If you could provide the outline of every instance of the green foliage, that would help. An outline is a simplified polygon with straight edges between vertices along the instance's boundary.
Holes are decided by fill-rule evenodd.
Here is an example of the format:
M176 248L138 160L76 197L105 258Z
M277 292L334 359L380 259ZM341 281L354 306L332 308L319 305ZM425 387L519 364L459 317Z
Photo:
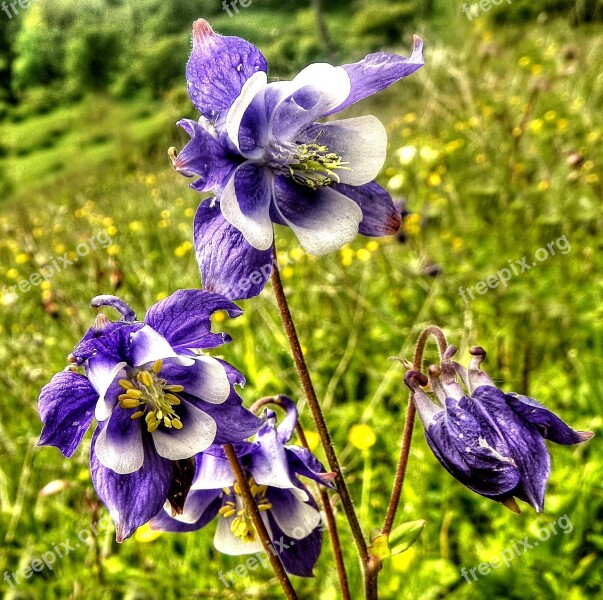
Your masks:
M504 9L498 10L491 15L497 23L507 23L514 22L519 23L545 15L549 17L555 17L561 15L566 15L574 25L603 19L603 0L514 0L510 5L504 5Z

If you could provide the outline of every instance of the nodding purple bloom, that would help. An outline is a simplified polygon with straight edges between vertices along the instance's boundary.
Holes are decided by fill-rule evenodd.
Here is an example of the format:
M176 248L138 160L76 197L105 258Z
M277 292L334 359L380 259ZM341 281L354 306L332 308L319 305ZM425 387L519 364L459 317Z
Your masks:
M124 316L120 322L113 322L101 313L69 358L72 368L58 374L41 391L38 408L44 425L39 444L57 446L66 457L73 455L95 416L98 424L93 437L90 460L93 482L99 496L108 507L117 527L117 537L120 542L157 513L166 500L174 477L179 473L178 462L190 459L213 444L237 442L255 433L263 423L244 407L233 386L245 384L243 376L227 363L200 353L203 349L216 347L230 340L228 335L211 333L211 315L217 310L226 310L231 317L239 316L242 311L222 296L199 290L180 290L150 308L142 322L137 320L131 308L114 296L99 296L92 301L93 307L112 306Z
M450 359L456 351L452 345L446 353L441 365L430 367L430 381L437 403L433 402L418 385L427 385L427 378L415 371L408 371L405 381L414 393L414 402L425 429L427 442L439 461L449 473L470 489L481 495L502 503L515 512L520 512L515 497L528 503L538 512L543 512L546 487L550 474L550 458L544 439L565 445L577 444L592 438L592 433L573 430L554 414L534 399L513 393L503 393L480 367L486 352L480 347L471 348L472 359L468 370Z
M205 20L201 19L194 24L192 53L186 71L190 98L201 115L199 122L185 119L178 123L192 138L179 155L171 148L170 153L175 168L183 175L198 178L191 186L201 192L212 191L216 197L198 211L195 222L196 246L205 288L235 299L252 297L262 289L272 265L273 223L292 228L306 252L319 255L339 249L360 233L367 236L384 236L396 233L401 223L400 213L387 192L374 181L385 161L387 140L386 130L376 117L367 116L322 123L317 120L338 112L413 73L423 65L422 41L416 36L411 58L385 53L370 54L359 62L338 67L325 63L310 64L291 81L268 82L266 61L258 49L242 38L217 35ZM255 281L239 290L235 283L256 273Z
M287 410L288 416L277 428L274 412L266 411L266 422L253 442L242 442L234 446L249 480L250 487L272 541L274 551L280 558L287 572L295 575L309 577L321 551L323 526L317 504L299 478L300 474L325 486L332 477L309 451L301 447L286 445L293 433L297 420L297 412L292 400L280 395L280 404ZM149 523L153 529L172 532L187 532L199 530L217 517L218 523L214 538L214 545L219 551L229 555L242 555L260 552L263 548L232 470L222 448L216 446L197 456L196 472L191 489L186 500L182 514L174 516L169 504Z

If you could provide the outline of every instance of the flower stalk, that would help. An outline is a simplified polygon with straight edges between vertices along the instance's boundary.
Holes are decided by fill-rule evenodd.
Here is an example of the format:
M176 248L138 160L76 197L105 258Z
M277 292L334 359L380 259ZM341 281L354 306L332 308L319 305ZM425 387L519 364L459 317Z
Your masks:
M276 554L271 542L269 534L263 521L250 487L235 450L231 444L226 444L223 447L242 494L246 507L250 514L252 521L275 573L284 592L287 600L298 600L298 597L280 560Z

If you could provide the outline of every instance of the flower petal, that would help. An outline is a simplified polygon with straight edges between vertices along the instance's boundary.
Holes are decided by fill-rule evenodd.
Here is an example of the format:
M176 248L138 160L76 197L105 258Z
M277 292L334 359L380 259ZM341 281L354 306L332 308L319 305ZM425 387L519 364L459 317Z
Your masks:
M276 207L287 224L293 231L306 251L311 254L322 255L339 249L356 237L360 223L363 217L360 207L353 201L331 187L320 188L316 190L306 189L286 177L280 176L275 178Z
M250 43L238 37L227 37L215 34L205 19L200 19L193 25L193 49L186 68L189 95L196 109L205 117L211 121L224 117L241 91L246 81L257 71L267 71L266 61L260 51Z
M135 410L116 408L111 414L107 423L99 432L95 447L96 457L103 466L119 474L128 474L137 471L142 467L144 459L144 452L140 419L131 420L130 416Z
M98 394L98 402L96 407L95 416L98 421L103 421L109 416L115 402L112 394L108 393L112 385L127 364L126 362L115 362L114 358L100 354L89 359L86 368L86 374Z
M170 461L161 458L149 447L148 442L144 442L144 460L141 468L131 474L119 474L103 466L98 459L96 449L102 426L98 427L93 437L90 459L92 480L97 494L107 507L112 518L116 525L116 538L119 543L132 535L136 529L146 523L159 512L166 500L172 477L172 465Z
M71 457L74 453L92 422L96 402L98 398L98 394L85 376L71 371L64 371L55 375L49 383L42 388L38 402L38 411L44 426L37 445L51 445L57 447L67 457Z
M165 363L159 375L171 385L183 385L185 392L209 403L220 404L226 401L230 395L231 385L226 370L221 362L211 356L198 356L193 359L194 363L190 366L183 366L176 364Z
M292 141L306 126L332 112L348 98L351 88L350 77L343 68L324 63L314 63L305 68L290 82L278 82L271 84L266 92L266 105L271 114L270 120L271 136L276 139ZM271 94L274 98L268 99Z
M193 364L192 359L178 355L165 337L156 331L151 326L147 325L132 335L131 358L131 364L134 366L140 366L161 360L170 359L185 365L189 365Z
M272 505L271 514L279 527L285 535L296 540L300 540L311 534L321 524L321 517L320 513L316 508L305 502L301 501L288 491L282 491L271 488L268 493L268 497Z
M195 187L198 191L206 191L216 188L220 188L235 166L228 154L227 150L220 143L218 139L198 123L187 119L177 123L189 132L192 138L179 154L172 161L175 169L181 174L187 177L198 176Z
M336 184L333 188L358 204L362 211L363 219L359 227L359 233L366 236L381 237L395 234L399 230L402 220L400 208L395 206L389 193L374 181L358 187L342 184Z
M191 490L219 490L233 486L235 480L235 476L221 446L217 446L218 453L205 452L197 457L197 470ZM241 460L241 455L237 447L237 454ZM251 447L252 445L245 442L243 444Z
M543 437L558 444L569 445L580 443L592 438L594 434L590 432L574 430L553 413L537 401L526 396L513 394L506 394L507 401L513 410L524 419L537 428Z
M187 348L209 349L220 345L232 339L226 334L211 334L211 317L217 310L225 310L232 319L244 313L241 309L221 295L201 290L179 290L167 298L153 305L148 311L145 317L145 322L167 339L173 349L179 352Z
M218 524L214 538L214 546L218 551L228 555L235 556L258 553L263 551L263 545L258 535L254 541L244 541L233 534L231 530L232 521L236 518L234 516L229 518L222 517L218 519ZM271 539L272 539L272 531L265 512L260 515L265 524Z
M378 118L371 115L347 119L321 124L315 124L304 131L303 135L307 144L317 140L331 151L339 155L347 165L346 169L336 171L341 183L357 186L369 183L376 178L385 162L387 145L387 133L384 126Z
M309 478L321 484L334 489L334 485L329 482L332 474L326 472L325 468L322 464L310 451L305 448L294 446L286 446L287 460L291 471L297 475Z
M223 501L220 497L220 491L212 490L214 491L190 491L186 499L185 506L183 514L172 517L170 511L172 510L168 502L161 511L151 519L149 525L152 530L168 532L181 533L196 531L204 527L216 517Z
M270 216L270 205L272 196L271 179L265 170L250 163L245 163L239 167L226 186L220 198L220 204L223 216L230 224L241 232L249 244L255 248L262 251L270 248L273 241L273 228Z
M205 201L199 207L194 222L196 256L200 269L204 289L220 294L232 300L247 299L258 295L264 287L272 271L274 260L272 246L266 250L258 250L248 243L241 232L227 221L222 214L220 206L217 202Z
M157 453L161 456L172 461L190 458L205 450L214 442L217 428L216 421L210 416L187 401L183 401L179 408L178 413L183 426L180 430L174 428L170 429L159 428L151 433Z
M417 36L413 36L413 50L410 58L393 54L380 52L368 55L362 60L356 63L342 65L351 80L351 91L345 100L328 114L340 111L363 99L376 93L388 87L399 80L412 74L424 65L423 48L423 41Z

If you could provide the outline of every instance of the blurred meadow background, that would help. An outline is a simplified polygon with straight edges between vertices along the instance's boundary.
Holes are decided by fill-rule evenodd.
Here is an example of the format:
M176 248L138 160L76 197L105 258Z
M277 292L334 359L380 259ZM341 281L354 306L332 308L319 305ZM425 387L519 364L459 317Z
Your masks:
M65 358L95 317L87 302L98 293L118 293L142 315L148 306L178 288L200 286L190 227L200 196L169 166L167 147L183 147L187 136L174 125L178 118L197 116L188 100L184 78L192 21L203 16L221 33L241 36L258 45L268 58L272 77L289 78L310 61L349 62L384 48L408 55L415 32L426 40L426 67L375 98L352 107L345 116L377 114L391 136L387 163L379 179L407 208L403 228L395 239L359 239L336 254L317 259L306 255L287 231L277 231L282 274L315 381L366 532L382 524L398 454L407 399L400 366L390 356L410 357L417 334L429 323L442 326L464 362L473 343L488 349L486 369L503 389L533 395L576 428L596 431L596 439L577 448L550 446L553 466L544 515L525 507L521 517L467 490L444 472L426 446L421 426L417 426L398 522L426 519L425 530L412 548L384 564L380 590L383 599L603 599L603 457L601 450L603 391L603 215L603 3L599 0L513 0L467 16L459 0L390 1L360 0L257 0L229 16L218 0L35 0L30 7L0 11L0 497L0 591L10 599L65 599L280 598L280 589L267 570L256 570L226 589L217 576L238 566L240 559L219 555L212 547L214 524L195 534L157 536L144 529L119 546L110 527L12 589L1 574L15 572L84 529L105 512L96 504L87 468L89 438L70 461L53 448L36 448L40 427L35 404L40 387L65 366ZM248 405L264 394L286 393L299 400L301 393L269 286L257 300L242 303L246 314L233 322L219 314L214 327L231 333L235 341L218 352L248 376L243 396ZM571 519L573 531L555 536L471 585L460 574L565 515ZM465 302L457 290L470 287L566 235L572 251L551 256L507 283ZM339 591L327 537L314 579L294 581L302 599L336 600ZM10 289L64 253L78 261L26 292ZM354 591L361 587L353 546L338 515ZM76 247L100 233L107 243L80 257ZM307 409L301 418L311 434L312 426Z

